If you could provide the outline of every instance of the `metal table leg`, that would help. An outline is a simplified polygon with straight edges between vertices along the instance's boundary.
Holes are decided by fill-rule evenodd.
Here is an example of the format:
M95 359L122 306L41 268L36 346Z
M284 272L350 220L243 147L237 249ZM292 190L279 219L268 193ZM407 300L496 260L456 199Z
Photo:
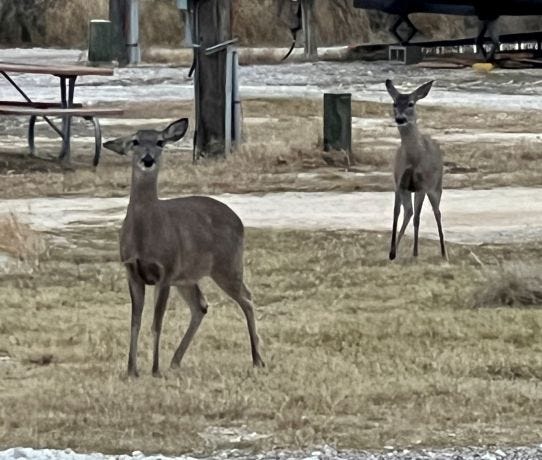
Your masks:
M36 116L31 116L29 121L28 140L30 152L31 155L36 155L34 138L35 128ZM6 72L2 71L0 73L21 95L29 104L32 104L32 100L28 96L16 83ZM62 131L60 131L48 117L44 116L44 119L59 136L63 137Z
M84 118L92 123L94 127L95 139L95 153L93 161L93 165L97 167L100 159L102 140L101 130L98 118L92 116L84 117Z
M31 157L36 155L35 142L35 125L37 117L37 116L34 115L30 116L28 131L28 141L30 153Z
M67 116L62 117L62 149L59 158L65 163L69 164L70 160L70 150L71 126L72 116ZM60 78L61 100L61 104L63 108L69 108L73 107L74 92L76 79L76 76L72 76L68 77L68 93L66 96L66 77L62 76Z

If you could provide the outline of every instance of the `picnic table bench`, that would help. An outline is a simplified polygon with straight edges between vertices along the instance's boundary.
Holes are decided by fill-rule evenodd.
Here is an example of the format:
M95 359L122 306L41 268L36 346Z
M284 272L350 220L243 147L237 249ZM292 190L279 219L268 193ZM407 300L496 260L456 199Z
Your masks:
M101 131L98 116L115 116L123 114L123 109L115 107L88 106L78 103L74 103L75 84L77 77L85 75L96 75L109 76L113 75L113 70L108 68L101 68L67 65L41 65L21 63L9 63L0 61L0 73L19 93L25 101L0 101L0 115L29 116L28 141L31 155L35 155L35 125L37 117L42 117L62 139L62 147L59 158L65 163L69 163L70 159L71 121L73 117L80 117L91 122L94 126L95 146L93 163L96 167L100 159L101 145ZM33 101L7 73L17 73L48 74L60 78L60 102L49 102ZM62 117L62 125L59 129L49 117Z

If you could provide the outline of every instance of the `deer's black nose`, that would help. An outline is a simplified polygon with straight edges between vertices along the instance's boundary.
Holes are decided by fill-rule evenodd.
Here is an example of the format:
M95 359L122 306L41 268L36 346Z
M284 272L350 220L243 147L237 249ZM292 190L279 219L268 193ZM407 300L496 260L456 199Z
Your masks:
M155 160L151 155L147 154L142 158L143 165L148 168L153 166L155 162Z
M404 117L396 117L395 120L398 125L402 125L407 123L407 119Z

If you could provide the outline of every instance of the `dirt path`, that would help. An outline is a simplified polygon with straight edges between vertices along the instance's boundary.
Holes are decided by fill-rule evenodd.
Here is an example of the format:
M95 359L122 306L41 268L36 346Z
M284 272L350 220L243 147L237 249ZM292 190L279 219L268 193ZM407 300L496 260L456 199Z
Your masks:
M288 228L297 229L356 229L386 231L390 229L393 199L391 192L325 193L306 193L288 192L263 195L221 195L216 197L230 206L238 213L248 227ZM447 240L462 243L508 243L542 239L542 188L501 188L488 190L446 190L443 195L442 210ZM39 230L57 230L68 227L92 225L118 225L124 216L127 198L67 197L5 200L0 203L0 213L12 211ZM437 238L434 221L430 207L426 204L422 213L421 235L428 238Z

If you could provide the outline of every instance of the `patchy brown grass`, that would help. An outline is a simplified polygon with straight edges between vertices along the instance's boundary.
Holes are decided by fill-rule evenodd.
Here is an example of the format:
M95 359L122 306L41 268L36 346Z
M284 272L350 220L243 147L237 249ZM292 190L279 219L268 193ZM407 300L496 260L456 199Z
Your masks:
M542 255L542 245L465 247L449 245L450 263L441 263L437 242L424 242L420 260L414 261L404 253L398 263L387 262L388 235L362 232L247 231L247 278L255 298L258 323L267 369L252 371L246 326L240 310L208 281L202 285L211 307L179 373L166 368L188 319L188 309L174 294L167 311L162 346L164 379L150 377L152 306L146 305L139 354L142 378L125 381L130 309L125 274L118 261L116 229L100 228L63 233L67 243L53 247L32 278L0 279L0 349L12 359L1 362L0 447L20 445L112 452L209 452L219 448L240 447L255 450L279 446L294 448L328 442L343 448L377 448L390 444L398 447L539 442L541 421L533 409L542 403L538 389L542 371L542 310L513 308L471 309L471 291L484 284L479 262L491 268L516 257L536 264ZM207 436L220 428L254 432L267 436L258 440L226 441Z
M181 143L168 147L160 177L162 194L201 193L237 193L294 190L324 191L329 190L391 190L393 186L390 174L399 136L390 119L390 104L353 102L353 117L372 122L353 129L353 170L347 173L341 160L329 165L322 152L322 101L291 98L246 100L243 104L244 126L242 147L237 153L218 161L202 161L197 165L192 164L190 140L192 133ZM435 107L419 106L420 124L425 132L434 136L444 136L440 143L444 153L446 168L444 188L512 186L539 186L542 182L542 154L541 141L533 137L525 140L511 136L495 142L489 137L477 139L477 133L531 133L533 126L542 122L541 115L535 112L519 112L512 114L496 111L481 111L469 109L440 109ZM0 148L0 193L4 197L14 197L71 194L89 194L101 196L128 194L130 179L129 159L104 150L100 166L95 170L90 165L92 148L88 128L75 126L75 136L87 136L89 143L74 143L74 171L63 171L56 162L22 156L25 147L4 143ZM182 115L193 117L191 105L188 101L151 106L135 104L127 107L126 118L144 118L175 119ZM129 134L137 127L120 123L104 126L105 139ZM6 127L8 134L24 139L25 134L23 121L12 119ZM44 156L54 154L59 140L52 138L38 144ZM455 136L454 141L447 141L446 136ZM47 135L46 128L40 128L42 135ZM465 140L456 138L464 134Z

